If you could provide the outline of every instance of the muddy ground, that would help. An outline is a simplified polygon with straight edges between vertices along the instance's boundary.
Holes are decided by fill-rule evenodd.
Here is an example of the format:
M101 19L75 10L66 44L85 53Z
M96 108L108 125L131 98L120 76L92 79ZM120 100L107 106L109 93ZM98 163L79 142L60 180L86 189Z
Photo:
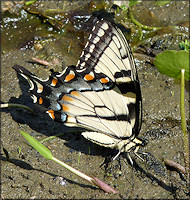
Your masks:
M184 166L181 125L180 122L180 86L179 82L158 72L156 68L149 61L150 59L148 55L140 56L136 53L135 59L141 86L143 102L143 121L140 136L150 141L141 151L150 153L154 170L150 165L144 164L135 157L136 166L133 167L128 163L125 155L121 155L118 159L107 164L107 160L115 155L117 151L98 146L86 140L76 131L61 124L51 121L51 119L36 108L37 114L31 114L30 112L20 108L12 108L1 109L1 199L8 199L111 199L128 198L161 199L185 199L189 198L189 192L185 176L177 170L166 168L163 163L163 159L170 159ZM46 78L49 73L49 69L53 68L56 71L61 71L64 67L72 64L76 64L82 50L83 45L77 37L81 37L81 33L60 33L53 37L54 33L51 26L42 24L41 19L37 16L26 15L25 20L20 20L16 16L10 25L9 17L5 15L3 19L7 19L7 26L3 27L1 35L1 102L18 103L33 107L32 101L27 94L29 87L25 81L19 75L19 78L12 67L15 63L25 67L32 72L42 78ZM38 152L27 145L25 140L19 132L21 130L27 132L39 140L60 133L66 133L62 136L45 142L44 143L52 152L54 156L86 174L95 176L104 181L117 190L119 194L106 194L102 191L79 178L57 164L42 157ZM159 26L187 22L188 16L188 1L184 2L172 2L167 6L160 8L152 5L153 2L148 1L139 5L134 8L134 16L139 20L144 16L148 15L147 9L156 13L156 20L152 22L149 17L143 17L141 24ZM40 38L45 35L46 39L42 49L28 48L30 41L34 41L35 37ZM32 57L41 57L49 62L53 63L53 65L46 67L32 63ZM44 5L50 8L61 6L61 1L53 2L42 1ZM188 103L189 99L188 94L189 89L187 87L185 93L187 120L189 110ZM8 152L10 161L6 160L5 152L3 148ZM4 4L2 9L7 7ZM160 9L163 11L160 15ZM27 14L22 11L23 15ZM63 180L59 178L63 176ZM162 22L162 24L155 24Z

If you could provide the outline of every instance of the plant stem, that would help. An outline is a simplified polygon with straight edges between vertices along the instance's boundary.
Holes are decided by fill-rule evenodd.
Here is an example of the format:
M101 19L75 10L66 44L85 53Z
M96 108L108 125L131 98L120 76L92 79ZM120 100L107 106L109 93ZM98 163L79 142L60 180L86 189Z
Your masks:
M95 177L92 178L81 172L77 170L63 162L54 157L52 157L51 160L56 162L57 163L61 165L73 173L77 175L87 181L97 186L103 190L108 193L112 193L114 194L118 193L118 192L102 181Z
M63 162L54 157L53 156L52 160L64 167L70 171L74 173L87 181L91 182L90 183L94 184L93 180L94 179L77 170Z
M181 69L181 86L180 103L181 120L181 124L183 133L183 143L184 153L185 165L187 174L189 174L189 144L187 130L185 114L185 102L184 98L185 99L184 95L185 91L185 80L184 76L185 72L185 69Z
M27 110L33 113L35 112L30 108L27 106L21 104L11 103L6 103L4 104L0 104L0 108L4 108L13 107L19 107Z
M164 161L165 165L172 167L178 170L184 174L186 174L185 168L181 165L171 160L167 159Z
M160 30L162 27L152 27L144 25L137 21L132 14L132 13L129 9L129 16L133 23L140 27L141 28L145 30L150 31Z

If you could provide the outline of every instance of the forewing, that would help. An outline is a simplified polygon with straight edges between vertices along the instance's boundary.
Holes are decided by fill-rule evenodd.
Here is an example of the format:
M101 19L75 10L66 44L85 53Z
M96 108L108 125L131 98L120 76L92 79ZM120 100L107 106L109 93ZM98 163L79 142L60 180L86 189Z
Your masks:
M105 105L111 104L112 109L116 116L121 115L126 116L120 121L119 125L124 120L130 121L134 134L138 134L140 129L141 123L142 108L141 101L141 94L139 82L132 54L129 46L123 34L119 28L111 23L107 21L102 20L97 22L93 29L88 41L85 47L77 64L76 70L83 74L89 73L90 71L94 70L97 76L103 73L108 77L114 82L114 90L123 96L117 99L112 96L108 95L108 98L105 98ZM127 130L131 128L127 125L127 127L123 128L121 136L128 136ZM116 100L119 101L119 106L115 102ZM126 129L126 133L122 133ZM111 97L111 101L109 100Z

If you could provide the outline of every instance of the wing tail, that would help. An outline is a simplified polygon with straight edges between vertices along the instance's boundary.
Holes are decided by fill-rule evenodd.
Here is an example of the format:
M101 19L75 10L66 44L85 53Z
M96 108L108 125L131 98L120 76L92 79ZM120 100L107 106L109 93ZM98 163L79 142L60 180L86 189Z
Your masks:
M50 82L50 78L46 79L48 80L43 80L39 78L23 67L19 65L15 65L14 64L13 69L17 71L18 75L19 74L26 79L30 86L30 88L29 90L34 103L36 103L47 109L49 109L50 105L50 99L47 97L51 95L52 91L52 90L48 83Z

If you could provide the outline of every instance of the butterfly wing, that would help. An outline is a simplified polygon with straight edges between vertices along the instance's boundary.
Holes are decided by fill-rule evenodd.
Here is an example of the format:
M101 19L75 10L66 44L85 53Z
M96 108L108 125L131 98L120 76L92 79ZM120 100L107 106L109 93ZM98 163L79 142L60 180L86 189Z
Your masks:
M107 90L103 93L105 105L109 105L109 106L114 112L115 116L121 116L119 125L124 121L129 121L131 125L133 130L133 134L137 135L139 133L141 125L142 107L140 86L132 54L124 35L118 27L107 21L102 20L97 22L93 29L88 41L77 64L76 70L84 75L89 73L93 70L96 74L97 77L102 75L102 73L108 77L114 84L114 91L120 94L120 97L112 96ZM123 126L122 133L118 134L122 137L129 136L128 132L129 126Z
M96 22L88 41L84 49L76 66L69 66L62 72L52 72L51 76L46 80L42 80L37 77L24 68L17 65L12 67L30 82L30 90L34 103L38 103L46 108L48 113L52 119L65 123L70 126L79 126L96 131L101 136L105 135L108 139L114 143L114 139L119 140L131 138L138 134L140 129L139 117L141 112L141 93L135 66L128 44L123 34L118 27L105 20L101 20ZM91 134L84 134L85 137L97 143L101 143L102 139L90 133Z

